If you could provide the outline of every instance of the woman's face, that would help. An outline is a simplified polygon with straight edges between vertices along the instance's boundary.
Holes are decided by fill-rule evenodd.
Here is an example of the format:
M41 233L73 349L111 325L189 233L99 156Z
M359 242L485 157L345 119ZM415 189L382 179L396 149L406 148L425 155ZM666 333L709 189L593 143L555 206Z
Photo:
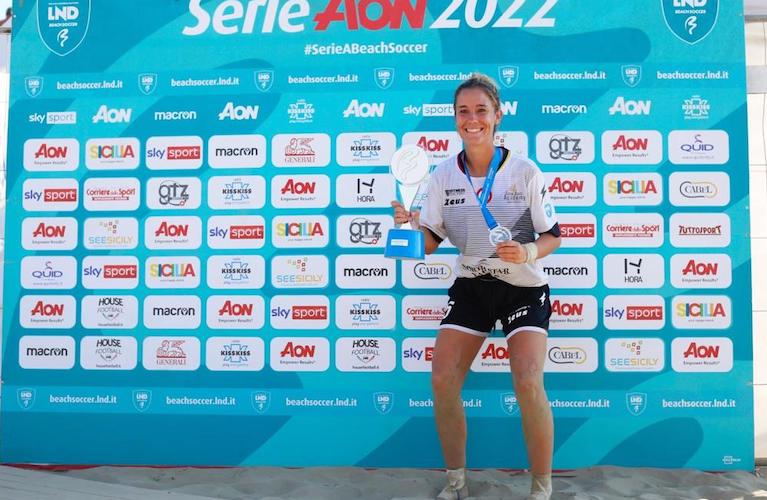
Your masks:
M463 141L465 146L492 145L494 140L494 129L500 123L501 115L500 110L495 108L491 99L482 89L474 87L461 90L456 99L455 113L456 127L459 134Z

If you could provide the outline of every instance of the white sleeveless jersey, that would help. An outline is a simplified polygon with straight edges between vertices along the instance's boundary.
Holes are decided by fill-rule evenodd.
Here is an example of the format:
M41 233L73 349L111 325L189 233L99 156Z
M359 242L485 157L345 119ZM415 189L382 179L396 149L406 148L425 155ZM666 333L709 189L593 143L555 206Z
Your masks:
M480 209L476 193L481 191L486 178L472 178L472 186L463 171L456 155L436 166L428 182L427 195L420 213L420 224L444 240L448 239L461 251L455 270L457 277L475 277L487 274L514 285L524 287L535 287L547 284L547 276L534 264L515 264L501 261L489 239L489 229ZM505 151L506 156L499 167L494 182L488 208L499 224L511 230L514 240L522 244L535 241L538 234L551 230L557 222L554 208L549 198L543 175L537 165L527 158L513 155Z

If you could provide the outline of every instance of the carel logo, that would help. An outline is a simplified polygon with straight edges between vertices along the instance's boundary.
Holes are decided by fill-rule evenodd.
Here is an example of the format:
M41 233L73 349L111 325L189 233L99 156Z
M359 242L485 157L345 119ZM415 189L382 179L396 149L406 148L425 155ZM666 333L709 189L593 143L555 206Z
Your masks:
M114 124L129 123L131 120L133 110L130 108L110 108L106 105L102 105L93 117L91 121L95 124L101 123Z
M233 121L257 120L259 113L259 105L248 105L236 104L230 101L225 106L223 110L218 115L218 121L224 121L226 120Z
M594 174L577 172L558 172L554 173L548 172L544 174L548 190L549 199L556 206L591 206L595 204L596 200L596 178Z
M77 209L79 196L79 186L77 180L73 179L64 179L46 178L44 179L28 179L24 181L23 188L23 208L27 211L73 211Z
M730 256L725 254L676 254L671 257L670 276L672 285L676 288L728 288L732 282L732 264Z
M177 169L197 169L201 167L203 158L202 153L203 146L202 139L197 136L175 136L173 137L151 137L147 140L146 149L146 164L148 168L154 170Z
M401 355L402 353L401 361L403 369L408 372L430 372L433 358L435 338L405 338L402 342Z
M90 170L114 170L135 169L139 167L140 151L140 143L138 139L134 138L112 138L108 139L91 139L86 142L86 167Z
M657 330L662 329L665 324L665 302L662 296L656 295L614 295L605 297L603 311L605 327L612 330L625 330L636 329Z
M669 179L670 201L674 206L727 206L730 202L730 176L724 172L675 172L670 175Z
M329 301L326 296L314 295L292 295L290 296L274 296L270 304L270 314L271 326L276 329L326 329L329 324Z
M413 289L447 289L453 284L455 277L454 269L457 257L454 255L435 255L428 255L424 261L403 261L402 266L402 283L406 288Z
M271 185L271 203L276 208L326 208L330 203L330 178L325 175L280 175L272 177Z
M595 142L594 135L587 131L569 131L565 132L545 131L536 134L536 148L538 162L545 164L588 164L593 162L595 155Z
M265 242L265 223L263 217L259 216L213 216L208 219L208 235L207 239L209 247L219 249L242 248L250 248L255 249L263 247Z
M41 295L29 295L21 297L19 305L19 322L22 328L39 328L68 329L74 327L76 315L76 303L75 298L71 296Z
M508 373L510 369L508 347L505 340L493 339L485 339L473 361L470 369L475 372L485 372Z
M557 338L547 337L547 355L544 367L544 371L550 373L590 373L595 372L598 368L599 362L597 341L592 338Z
M732 304L729 296L717 295L690 295L686 296L676 296L672 301L672 323L676 328L687 329L726 329L730 327L732 322Z
M259 296L210 296L206 304L206 320L208 328L219 329L259 329L263 327L265 320L265 304L263 298Z
M551 297L552 314L550 320L550 330L590 330L596 328L597 324L597 315L598 305L595 297L591 296L567 295L559 295Z
M50 172L51 171L71 171L76 170L79 166L79 154L80 150L79 143L76 139L30 139L24 142L23 166L25 170L30 171Z
M678 372L728 372L732 370L734 357L734 347L731 339L724 337L708 337L704 338L684 337L674 338L671 346L672 368Z
M76 219L67 217L63 218L27 218L22 221L22 247L27 250L72 250L77 246L78 236L78 224Z
M270 343L270 367L276 371L305 371L316 372L325 371L329 368L330 354L330 348L328 340L323 337L304 337L300 338L276 337Z
M633 130L629 131L609 130L602 133L602 160L608 164L627 164L654 165L660 163L663 158L663 141L660 132L653 130Z
M343 113L344 118L356 117L357 118L383 118L385 107L385 103L367 103L365 102L361 103L356 99L352 99Z
M82 266L82 284L85 289L130 289L135 288L138 284L138 261L135 257L127 256L87 256L83 259Z
M627 116L634 116L649 115L651 112L652 104L651 100L628 100L621 96L619 96L609 110L609 114L612 116L617 114Z
M586 248L593 247L596 243L597 231L596 227L597 225L596 216L589 214L578 214L564 213L559 215L559 224L562 240L562 246L566 248Z
M448 158L459 153L462 148L462 141L457 133L451 132L411 132L403 135L402 141L402 145L411 144L415 144L422 148L427 154L430 160L430 164L435 165Z

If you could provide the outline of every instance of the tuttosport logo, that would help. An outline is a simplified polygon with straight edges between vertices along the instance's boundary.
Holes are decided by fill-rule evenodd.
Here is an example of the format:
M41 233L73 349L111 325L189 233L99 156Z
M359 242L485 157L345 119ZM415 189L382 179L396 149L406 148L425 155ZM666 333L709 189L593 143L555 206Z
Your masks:
M23 219L22 224L22 247L27 250L49 250L54 251L67 250L71 250L77 247L78 239L78 223L76 219L69 217L63 217L39 218L33 217Z
M145 283L148 288L156 289L165 288L176 288L180 289L191 288L198 288L200 281L200 262L197 257L177 256L165 256L163 257L149 257L145 262Z
M316 216L277 216L272 219L272 244L278 248L321 248L326 247L329 243L329 222L326 216L314 215Z
M208 185L208 207L215 209L258 209L263 208L266 202L266 180L260 176L217 176L209 178Z
M665 282L665 263L662 255L656 254L609 254L603 258L603 278L605 286L609 288L661 288Z
M150 370L175 371L190 371L197 370L200 365L200 351L201 347L199 339L195 337L182 337L159 336L155 337L146 337L143 342L142 349L142 364L145 369Z
M448 298L446 295L407 295L402 300L401 311L401 315L403 326L409 330L438 330L440 323L449 311Z
M81 307L81 323L84 328L91 329L132 329L137 326L139 313L138 302L135 296L123 295L88 295L83 297Z
M225 296L212 296L208 298L206 305L206 320L208 328L217 329L259 329L263 327L265 322L265 305L263 297L257 296L248 296L229 295Z
M459 153L462 149L462 141L459 135L454 132L413 132L404 134L402 138L402 145L414 144L419 146L427 153L431 165L435 165Z
M663 182L661 176L655 173L623 173L619 174L606 174L603 179L603 190L605 203L611 206L652 206L659 205L663 200Z
M538 162L544 164L588 164L593 162L595 157L595 139L593 133L586 131L546 131L536 134L536 149Z
M202 196L202 189L200 179L191 177L183 177L165 178L162 177L158 178L151 178L147 181L146 192L147 207L152 209L173 210L192 210L200 207Z
M732 264L730 256L726 254L676 254L671 257L670 275L671 282L674 287L683 289L692 288L728 288L732 282Z
M592 288L596 286L597 280L597 264L595 256L586 254L552 254L540 260L540 267L547 276L550 284L552 288Z
M265 348L264 340L257 337L210 337L206 342L206 367L213 371L259 371L264 368Z
M396 319L396 304L394 298L388 295L342 295L337 298L335 304L335 317L336 325L339 329L352 330L364 329L368 330L389 329L394 328Z
M664 220L662 215L654 213L629 213L623 214L611 213L604 216L602 220L602 235L605 246L612 248L633 248L637 247L648 248L657 248L663 244L664 234Z
M665 302L662 296L656 295L611 295L604 298L603 315L605 328L612 330L661 330L665 324Z
M197 136L166 136L164 137L151 137L147 140L145 156L147 168L154 170L166 170L171 169L178 170L199 169L202 165L202 158L203 142L201 138Z
M262 135L252 134L254 135L216 135L209 138L208 145L208 164L213 168L262 168L266 162L266 138Z
M678 130L670 132L668 139L669 161L674 164L690 165L701 165L705 164L720 165L726 164L730 159L729 134L723 130Z
M73 257L68 256L64 257L44 256L26 256L21 261L20 281L23 288L30 289L71 289L75 287L77 283L77 260Z
M91 178L86 180L83 187L83 199L85 209L89 211L135 211L140 205L141 200L140 193L140 181L136 178L113 178Z
M79 142L75 139L30 139L24 142L23 151L23 165L25 170L39 172L68 171L74 171L79 167L80 149Z
M684 329L728 329L732 322L732 304L729 296L717 295L690 295L688 296L677 296L672 299L672 323L675 328Z
M103 139L91 139L86 142L86 151L85 160L86 168L90 170L128 170L138 168L140 160L141 150L140 141L136 138L105 138Z
M392 259L386 259L383 255L358 254L354 255L339 255L335 261L335 278L336 286L343 289L369 289L374 282L375 288L386 289L393 288L396 283L396 261Z
M35 335L33 336L22 336L19 341L19 366L24 369L57 369L64 370L73 368L75 363L75 339L69 336L52 336Z
M323 288L327 286L329 281L329 263L327 258L323 255L309 255L305 256L296 255L292 256L277 256L272 259L271 264L271 284L276 288Z
M593 206L596 202L596 197L597 185L595 175L590 173L574 172L545 172L544 175L548 190L549 197L551 201L556 207L565 206Z
M381 208L388 207L392 199L396 199L396 188L393 176L386 174L343 174L336 177L336 204L343 208Z
M213 216L208 219L207 230L208 234L207 241L209 247L216 249L255 249L262 248L265 243L265 222L263 217L259 216Z
M453 283L456 277L453 271L457 259L457 255L433 254L427 256L424 261L402 261L402 283L405 288L412 289L448 289Z
M408 372L430 372L433 358L435 338L427 337L422 338L406 338L402 341L401 356L402 368Z
M365 337L342 337L336 340L335 349L335 361L337 370L344 372L392 372L396 366L396 344L393 338Z
M200 217L186 216L179 217L148 217L145 222L144 234L145 246L150 249L196 249L200 247L202 243L202 223Z
M165 295L151 296L145 297L142 308L144 326L149 329L176 329L185 330L198 328L201 322L201 302L199 296L181 295Z
M320 372L328 370L330 362L330 347L328 339L321 337L276 337L270 341L270 366L273 371L299 371Z
M68 211L73 211L77 209L79 197L79 186L77 180L73 179L51 178L43 179L28 179L24 181L23 188L23 208L27 211L49 211L53 212Z
M48 329L69 329L74 327L76 315L76 302L74 297L62 295L27 295L20 298L19 306L19 323L22 328L33 329L39 328Z
M730 176L724 172L675 172L670 175L669 180L670 202L676 206L727 206L730 201Z
M544 367L544 371L548 373L594 373L598 368L599 362L597 341L593 338L579 338L575 337L561 338L557 338L547 337L547 355Z
M263 257L255 255L216 255L208 258L206 269L207 286L214 289L228 289L232 288L249 289L259 289L263 287L265 282L265 261Z
M326 329L329 325L329 300L326 296L318 295L292 295L290 296L274 296L270 303L270 318L271 326L276 329L301 329L319 330Z
M676 247L689 248L710 248L720 248L729 246L731 239L731 222L729 216L724 213L677 213L670 216L669 231L671 244Z
M276 208L324 208L330 205L330 178L325 175L278 175L271 178L271 204Z
M82 263L82 277L81 281L84 288L89 289L132 289L138 287L138 261L135 257L129 256L113 256L85 256Z
M596 328L598 321L598 305L595 296L579 295L556 295L551 297L551 301L552 313L550 319L550 330L591 330Z
M87 218L84 224L83 245L88 249L98 250L111 249L134 249L138 244L138 221L134 218Z
M331 143L330 136L326 134L277 134L272 137L271 149L271 162L276 167L324 167L329 165L331 157Z
M657 372L662 371L665 365L664 348L663 340L655 338L611 338L605 342L605 365L608 371L617 372Z
M357 133L343 133L338 135L336 139L337 161L340 166L348 167L365 166L387 166L396 149L396 138L394 134L386 132L361 134Z
M640 130L622 131L610 130L602 133L602 159L607 164L630 164L653 165L660 163L663 158L663 140L660 132L653 130Z
M563 248L589 248L596 245L597 232L596 228L597 224L596 217L590 214L578 214L565 213L558 214Z
M731 339L724 337L680 337L673 340L671 346L671 360L673 370L677 372L714 372L721 373L731 371L733 367L734 353L734 347Z

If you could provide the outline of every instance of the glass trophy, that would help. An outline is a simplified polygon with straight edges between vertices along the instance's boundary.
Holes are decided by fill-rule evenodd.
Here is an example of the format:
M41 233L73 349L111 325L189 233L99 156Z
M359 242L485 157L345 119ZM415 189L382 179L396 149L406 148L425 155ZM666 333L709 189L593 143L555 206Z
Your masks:
M424 150L418 146L413 144L403 146L393 154L390 164L390 170L397 182L398 198L408 211L420 210L426 194L426 189L430 168L428 156ZM421 260L425 259L425 243L423 233L419 230L411 229L407 223L404 227L399 227L389 230L384 254L386 258L400 259Z

